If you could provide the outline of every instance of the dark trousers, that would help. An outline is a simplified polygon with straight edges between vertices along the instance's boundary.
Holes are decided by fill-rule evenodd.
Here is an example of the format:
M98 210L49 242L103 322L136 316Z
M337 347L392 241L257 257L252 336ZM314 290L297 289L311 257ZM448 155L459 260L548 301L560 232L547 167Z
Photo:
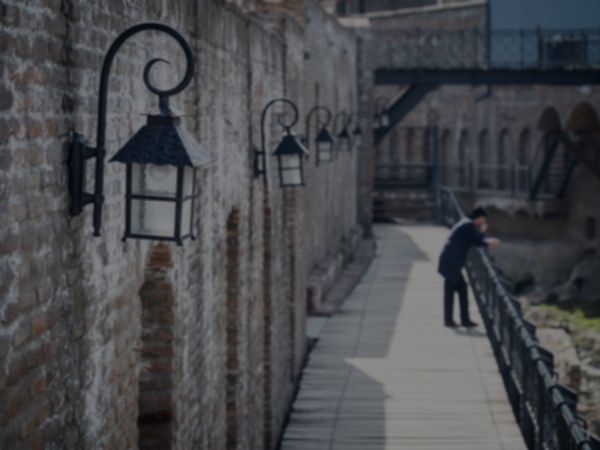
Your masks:
M447 279L445 280L444 289L444 319L446 323L453 321L454 297L454 293L457 292L459 297L461 322L464 324L470 321L468 306L468 301L467 286L465 281L461 275L459 280L454 282Z

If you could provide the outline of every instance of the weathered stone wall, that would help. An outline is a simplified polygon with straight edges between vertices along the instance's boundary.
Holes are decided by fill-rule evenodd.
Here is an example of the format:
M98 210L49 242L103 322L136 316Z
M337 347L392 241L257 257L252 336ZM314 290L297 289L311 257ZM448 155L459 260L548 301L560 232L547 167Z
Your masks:
M276 444L303 354L306 284L310 270L329 254L334 253L356 226L356 152L340 155L332 165L316 167L311 154L305 189L280 190L273 160L268 191L252 176L251 143L260 144L259 115L267 100L286 95L298 103L303 115L314 102L315 82L320 82L320 102L335 109L356 109L354 37L311 2L275 2L271 11L267 2L238 2L235 8L213 0L171 2L116 0L100 4L81 0L29 1L6 0L0 6L0 212L0 448L137 448L164 448L165 436L154 442L156 429L167 430L170 448L222 449L227 448L271 448ZM73 219L67 214L66 139L73 129L94 140L99 70L106 48L121 30L143 21L161 21L181 30L191 42L199 67L190 87L171 101L173 109L183 114L186 127L211 151L211 166L200 170L200 192L195 225L197 239L179 247L140 241L123 242L124 168L107 163L102 237L92 238L90 210ZM146 32L125 44L114 63L110 83L107 143L109 157L145 120L143 114L156 108L156 100L144 88L141 78L144 63L153 57L165 57L171 64L156 67L158 83L167 87L183 70L181 53L169 38ZM270 151L281 134L271 117L267 132ZM261 11L258 17L244 15L239 8ZM144 412L143 426L137 426L140 409ZM298 16L298 4L310 21Z

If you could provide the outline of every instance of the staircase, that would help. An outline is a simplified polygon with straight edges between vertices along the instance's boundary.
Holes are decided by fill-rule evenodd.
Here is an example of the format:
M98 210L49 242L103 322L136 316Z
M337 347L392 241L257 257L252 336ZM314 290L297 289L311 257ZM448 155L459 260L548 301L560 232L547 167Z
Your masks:
M572 154L566 148L562 143L559 135L554 133L547 135L544 139L544 144L536 156L532 165L535 177L529 196L531 200L546 199L558 199L563 197L570 181L576 161Z
M437 84L426 83L416 83L410 85L407 90L388 107L385 109L389 117L389 122L388 126L383 127L374 131L375 145L379 144L388 133L416 106L417 106L426 95L437 87Z

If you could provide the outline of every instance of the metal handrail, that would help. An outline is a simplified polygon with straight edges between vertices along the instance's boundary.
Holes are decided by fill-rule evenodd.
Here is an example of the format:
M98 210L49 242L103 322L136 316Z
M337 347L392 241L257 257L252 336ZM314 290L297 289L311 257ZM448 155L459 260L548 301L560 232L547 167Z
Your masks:
M376 165L374 182L375 188L392 187L431 187L433 176L433 166L429 163L409 163L403 164Z
M419 68L497 68L550 70L563 69L567 70L596 68L600 66L600 29L527 29L487 30L478 28L450 29L446 30L434 29L406 29L374 28L371 33L380 39L383 51L378 53L378 67L400 67L404 69Z
M584 428L576 412L577 396L572 390L557 381L553 369L553 355L539 344L535 336L535 327L524 319L518 301L509 293L485 248L470 253L467 265L467 274L476 299L515 415L529 450L596 450L600 448L600 440ZM440 205L442 222L449 227L465 214L453 192L446 188L442 188Z

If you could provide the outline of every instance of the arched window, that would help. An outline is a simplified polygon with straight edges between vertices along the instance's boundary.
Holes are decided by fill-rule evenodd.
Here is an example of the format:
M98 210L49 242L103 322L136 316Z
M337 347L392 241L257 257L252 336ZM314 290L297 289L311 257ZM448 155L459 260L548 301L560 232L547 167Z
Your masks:
M503 129L500 135L498 143L497 162L497 186L499 190L508 190L510 183L510 166L512 163L512 141L510 133L507 129Z
M578 133L588 133L595 132L600 130L600 121L597 112L591 104L587 102L582 102L575 106L567 122L566 127L567 131Z
M414 132L413 128L409 128L406 130L405 141L405 152L406 158L405 162L410 163L414 162Z
M175 299L176 292L172 282L172 258L170 248L164 244L157 244L151 250L149 261L146 268L144 282L139 291L139 296L141 303L141 343L138 401L138 448L143 449L152 448L173 449L173 432L176 408L174 390L175 382L174 378L175 368L174 356L175 350L175 331L174 327L176 306Z
M516 168L517 176L518 188L520 192L526 192L530 190L530 168L532 155L531 154L531 132L529 128L525 128L520 134L517 158L517 170Z
M491 154L489 132L485 129L480 132L478 142L478 178L477 187L483 189L488 189L492 188L492 177Z
M263 388L264 395L263 400L263 412L264 416L263 427L263 448L268 449L273 448L274 432L273 401L273 369L272 365L273 343L273 295L272 288L273 272L272 211L270 206L265 205L263 209L263 225L262 229L263 237L263 244L262 248L263 256L263 274L262 278L263 288Z
M433 144L433 130L428 127L423 131L422 138L422 151L420 157L420 162L427 163L427 164L432 162L431 156L432 154L431 148Z
M226 327L226 381L227 385L226 394L226 450L236 450L238 446L241 419L240 378L240 357L239 353L240 339L240 233L239 225L240 221L238 209L234 209L230 214L227 221L226 236L226 300L225 309L226 315L225 319Z
M395 164L399 162L400 158L399 159L398 138L398 133L395 129L391 134L388 141L389 146L388 151L389 156L388 161L391 164Z
M469 135L467 130L462 130L460 136L458 144L458 183L460 187L468 187L468 178L469 152L470 143L469 139Z
M449 129L444 129L441 135L439 148L440 154L440 160L442 164L441 172L442 176L442 182L446 185L452 186L455 181L453 175L454 173L455 163L452 158L450 145L451 133Z

